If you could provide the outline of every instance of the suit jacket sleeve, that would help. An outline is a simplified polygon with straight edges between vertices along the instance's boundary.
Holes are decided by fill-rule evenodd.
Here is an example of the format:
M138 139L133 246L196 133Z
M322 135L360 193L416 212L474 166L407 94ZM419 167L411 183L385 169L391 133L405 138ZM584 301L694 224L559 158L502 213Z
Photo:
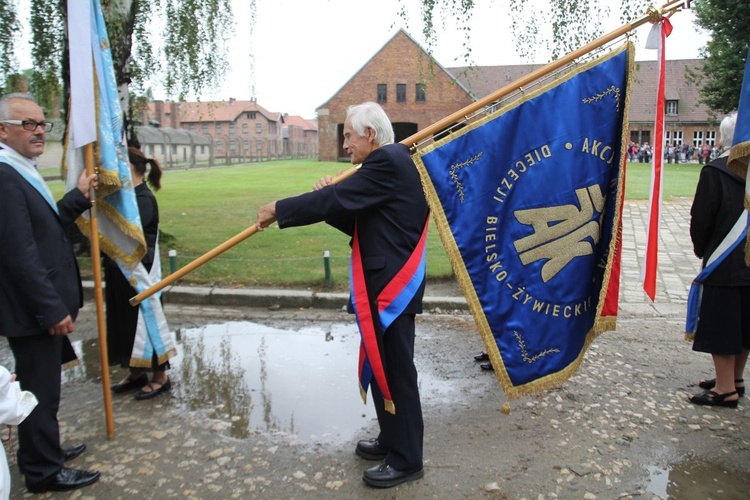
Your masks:
M307 225L324 221L352 236L354 227L354 214L382 204L390 198L399 176L393 174L394 164L384 148L378 148L368 156L356 174L336 185L327 186L322 189L278 201L276 206L277 220L280 228Z

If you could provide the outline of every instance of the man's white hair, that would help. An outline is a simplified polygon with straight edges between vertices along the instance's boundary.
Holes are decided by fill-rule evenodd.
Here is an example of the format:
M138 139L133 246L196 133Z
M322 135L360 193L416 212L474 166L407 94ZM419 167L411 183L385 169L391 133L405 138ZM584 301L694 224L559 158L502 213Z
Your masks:
M378 147L394 143L394 134L392 125L388 117L382 107L376 103L372 102L366 102L358 105L353 105L348 108L346 116L350 119L351 126L358 135L364 136L367 128L371 128L375 134L375 141Z
M722 121L720 125L720 144L724 149L728 149L732 147L734 133L736 125L737 113L738 112L734 112L729 115L725 117Z

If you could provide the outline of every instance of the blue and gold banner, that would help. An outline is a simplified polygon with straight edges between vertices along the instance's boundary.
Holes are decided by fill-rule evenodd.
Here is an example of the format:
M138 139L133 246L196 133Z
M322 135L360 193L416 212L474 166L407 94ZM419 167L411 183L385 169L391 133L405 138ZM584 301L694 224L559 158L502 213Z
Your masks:
M458 131L454 135L418 151L414 156L435 221L498 378L509 400L561 384L573 374L582 361L585 350L598 334L614 327L614 317L600 318L609 284L617 242L626 151L627 112L633 63L633 47L629 42L617 50L565 74L547 86Z
M744 204L746 211L750 212L750 169L747 167L750 162L750 50L748 50L745 69L740 94L733 144L729 154L728 163L728 168L746 180ZM750 231L748 231L745 243L745 261L748 267L750 267Z

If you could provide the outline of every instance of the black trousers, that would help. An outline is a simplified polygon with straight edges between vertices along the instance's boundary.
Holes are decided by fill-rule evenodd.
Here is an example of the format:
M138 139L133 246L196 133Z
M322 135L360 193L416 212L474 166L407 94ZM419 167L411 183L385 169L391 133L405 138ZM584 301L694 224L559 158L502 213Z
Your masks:
M415 323L415 314L405 314L400 316L390 325L382 339L383 343L382 356L385 366L386 376L395 408L395 415L386 411L382 393L374 379L371 385L371 392L380 428L379 443L390 450L384 462L397 470L412 471L423 469L423 440L424 426L420 399L418 390L417 373L414 363Z
M64 465L64 455L60 443L59 426L57 416L61 392L61 365L63 338L59 335L42 334L28 337L7 337L15 359L15 372L23 390L28 390L36 396L38 404L30 414L18 427L18 446L17 458L20 471L25 477L27 486L40 485L50 481Z

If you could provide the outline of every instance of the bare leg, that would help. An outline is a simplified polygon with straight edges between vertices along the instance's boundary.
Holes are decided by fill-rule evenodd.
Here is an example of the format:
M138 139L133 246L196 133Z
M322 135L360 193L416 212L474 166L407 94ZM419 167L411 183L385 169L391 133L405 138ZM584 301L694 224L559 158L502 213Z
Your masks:
M723 394L735 391L735 363L736 355L728 355L712 354L716 373L716 384L714 391L719 394ZM731 401L738 399L738 397L735 393L724 400Z
M742 353L735 356L734 371L734 376L735 380L744 380L744 371L747 361L750 350L743 349ZM744 387L744 383L737 383L737 387Z

